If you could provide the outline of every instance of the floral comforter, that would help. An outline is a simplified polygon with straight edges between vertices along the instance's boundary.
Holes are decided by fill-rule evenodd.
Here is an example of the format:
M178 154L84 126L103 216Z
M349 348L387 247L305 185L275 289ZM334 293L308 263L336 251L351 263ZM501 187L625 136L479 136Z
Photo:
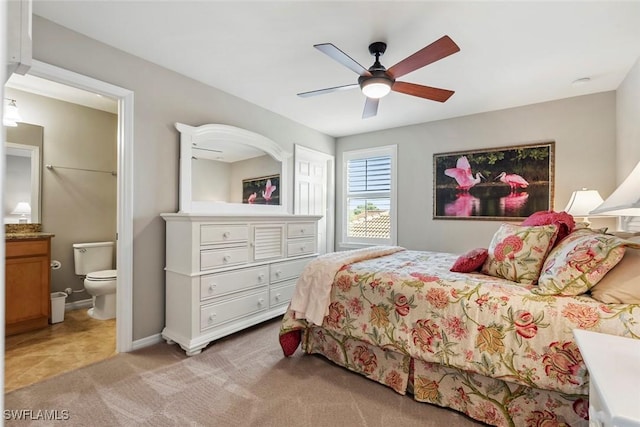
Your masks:
M640 339L640 324L634 317L640 315L640 305L603 304L587 296L569 297L543 296L531 293L533 287L477 273L471 274L455 273L448 270L458 256L452 254L403 250L394 254L345 266L336 275L332 289L329 311L322 326L326 330L422 361L459 369L471 373L536 388L570 394L588 395L588 374L572 335L572 329L583 329ZM305 330L308 326L304 320L296 320L289 310L282 321L281 337L293 331Z

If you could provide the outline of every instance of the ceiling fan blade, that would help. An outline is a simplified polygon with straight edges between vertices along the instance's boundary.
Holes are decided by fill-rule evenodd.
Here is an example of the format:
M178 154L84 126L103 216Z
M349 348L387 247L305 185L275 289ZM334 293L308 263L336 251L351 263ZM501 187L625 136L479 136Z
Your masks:
M351 89L359 87L359 84L355 83L356 84L352 84L335 87L328 88L317 90L300 93L297 94L297 96L302 97L309 97L339 91Z
M396 81L391 88L393 91L431 100L441 102L447 101L455 92L450 90L443 89L404 82Z
M375 116L377 115L377 112L379 103L379 99L369 98L367 96L366 100L362 117L363 119Z
M333 59L338 62L362 76L370 76L371 74L369 71L353 59L334 45L330 43L326 43L322 44L318 44L313 46Z
M409 73L448 56L461 50L452 39L445 35L441 38L391 67L387 70L395 79Z

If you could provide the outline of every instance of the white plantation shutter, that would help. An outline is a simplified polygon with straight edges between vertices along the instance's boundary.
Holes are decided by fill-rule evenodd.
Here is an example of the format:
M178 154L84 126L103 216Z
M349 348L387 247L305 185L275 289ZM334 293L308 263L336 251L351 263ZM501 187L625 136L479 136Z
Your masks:
M343 225L343 239L345 243L370 244L395 244L395 168L396 146L389 146L374 149L344 152L345 176L346 184L344 194L345 209Z
M352 160L348 162L348 191L349 195L366 194L371 194L379 192L389 195L391 184L391 156L384 157L380 157Z

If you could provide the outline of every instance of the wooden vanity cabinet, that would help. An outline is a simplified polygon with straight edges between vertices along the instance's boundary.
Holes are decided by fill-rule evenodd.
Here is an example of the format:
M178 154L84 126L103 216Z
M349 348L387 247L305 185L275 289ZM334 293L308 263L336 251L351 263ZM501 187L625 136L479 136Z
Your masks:
M51 237L24 239L6 240L5 287L5 335L12 335L46 327L50 316L50 285Z

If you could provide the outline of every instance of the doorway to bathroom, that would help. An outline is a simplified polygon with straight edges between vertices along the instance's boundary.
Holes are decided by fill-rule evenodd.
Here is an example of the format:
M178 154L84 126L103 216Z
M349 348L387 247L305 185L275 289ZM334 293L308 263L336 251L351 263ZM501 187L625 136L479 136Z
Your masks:
M110 239L116 241L118 281L117 286L117 322L113 321L111 327L115 337L112 352L124 352L132 350L132 288L132 140L133 92L43 63L35 61L29 75L51 82L82 90L96 98L100 96L111 101L115 106L114 112L113 149L115 156L115 166L112 171L89 167L85 169L94 169L98 172L88 172L75 169L58 169L57 183L67 190L65 197L79 197L77 184L87 180L87 175L82 176L78 174L90 174L93 179L107 181L111 179L112 191L115 202L111 209L103 205L105 211L111 211L110 218L108 213L101 221L112 222L114 232ZM66 312L65 321L61 324L52 325L50 330L82 329L91 322L78 322L83 317L76 314L86 313L87 294L79 294L80 301L78 305L68 304L67 309L78 309ZM68 166L59 158L53 162L44 160L43 168L50 164L51 168L43 170L43 173L56 174L56 166ZM81 291L83 286L82 279L76 278L69 288ZM73 260L63 263L73 272ZM87 144L93 143L95 138L90 136L85 139ZM78 213L69 211L67 216L69 220ZM94 206L94 215L101 209ZM73 130L69 128L69 136L73 135ZM96 240L90 236L87 241ZM12 368L7 363L7 371ZM73 251L69 249L69 253L73 256ZM79 298L69 298L68 301Z

